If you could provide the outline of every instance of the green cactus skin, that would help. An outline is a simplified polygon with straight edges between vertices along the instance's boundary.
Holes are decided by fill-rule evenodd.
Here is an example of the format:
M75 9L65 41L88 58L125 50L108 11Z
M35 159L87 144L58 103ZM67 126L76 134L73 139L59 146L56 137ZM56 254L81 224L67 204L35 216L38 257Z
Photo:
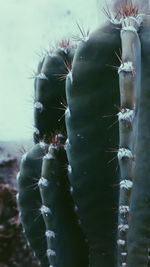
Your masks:
M150 90L149 86L150 82L149 74L150 54L150 35L149 31L150 27L150 16L145 16L143 23L143 27L140 32L141 46L142 68L141 74L142 78L142 83L139 101L137 116L139 121L138 124L137 138L136 159L136 165L134 179L133 191L131 197L131 217L129 222L128 245L128 257L127 266L129 267L133 266L140 267L144 267L148 266L148 250L150 247L150 166L149 162L150 156L150 125L149 121L150 99Z
M47 254L49 261L50 266L63 267L88 267L88 249L84 237L77 220L74 209L74 205L69 191L69 183L67 178L67 174L66 163L67 163L66 154L63 143L62 144L63 139L58 135L58 142L49 146L49 150L47 155L43 158L42 171L42 180L46 182L42 183L39 183L40 187L41 196L44 209L43 210L43 217L46 225L47 249Z
M69 169L69 177L70 183L73 188L73 198L77 207L77 214L81 221L81 226L87 238L90 251L90 267L105 267L116 266L117 229L118 203L118 190L119 176L116 171L117 165L117 159L109 163L113 157L113 153L106 153L112 148L117 148L119 142L118 129L117 125L110 127L115 122L115 117L103 118L104 115L116 114L115 104L119 106L119 83L117 75L110 66L118 66L117 58L115 54L121 46L119 32L112 24L107 23L103 27L95 31L86 41L82 41L74 57L72 73L69 73L66 83L66 94L68 105L66 112L66 125L68 137L67 154L70 166Z
M42 217L40 211L41 203L41 199L39 190L38 185L38 179L40 178L41 174L42 160L43 156L47 153L48 145L41 143L34 146L28 153L23 156L21 163L20 172L17 177L18 189L19 192L18 197L18 203L20 211L20 215L21 219L25 232L25 234L28 240L30 245L35 252L37 257L41 263L41 266L45 267L48 266L48 261L45 253L47 246L45 235L45 225Z
M35 93L34 116L34 127L35 125L34 140L36 144L40 140L47 139L50 135L56 131L60 131L65 133L64 111L61 102L66 99L65 92L65 79L60 81L60 76L66 73L66 67L65 62L68 62L68 64L71 64L73 58L74 52L74 48L68 47L65 49L60 49L56 50L53 54L49 54L45 56L41 63L39 63L37 77L36 75L34 85L35 89Z
M119 114L119 145L118 158L120 169L121 178L120 185L119 214L119 235L118 244L120 247L120 264L126 264L127 256L127 234L129 227L128 221L129 217L130 205L130 199L131 191L133 183L134 148L136 144L136 136L134 136L137 129L137 120L134 120L135 115L135 111L138 100L138 95L140 91L141 79L141 45L140 40L138 35L138 31L141 25L135 17L127 17L122 20L121 38L122 44L122 60L121 65L118 71L119 75L120 89L120 93L121 111Z

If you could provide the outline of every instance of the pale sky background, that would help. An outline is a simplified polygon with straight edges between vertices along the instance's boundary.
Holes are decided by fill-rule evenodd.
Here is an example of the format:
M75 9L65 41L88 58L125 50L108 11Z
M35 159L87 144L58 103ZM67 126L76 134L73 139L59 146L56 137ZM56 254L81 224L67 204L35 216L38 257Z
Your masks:
M0 141L7 140L16 140L32 138L33 112L33 80L29 78L36 69L40 57L36 55L41 51L42 48L48 48L51 41L60 40L65 36L71 35L78 32L76 21L80 21L86 27L92 29L96 28L103 19L104 21L104 16L101 10L99 12L100 22L98 19L98 13L95 0L7 0L1 1L0 16L0 98ZM102 0L100 9L102 8L104 4L104 0Z

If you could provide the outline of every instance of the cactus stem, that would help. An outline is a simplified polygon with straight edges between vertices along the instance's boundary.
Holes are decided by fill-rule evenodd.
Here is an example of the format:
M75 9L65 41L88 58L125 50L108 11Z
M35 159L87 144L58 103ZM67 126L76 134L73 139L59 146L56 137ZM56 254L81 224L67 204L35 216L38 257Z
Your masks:
M119 238L123 239L127 239L127 235L129 228L128 224L130 209L129 207L130 203L130 199L131 191L133 184L132 180L133 176L135 155L134 150L134 134L136 125L134 121L135 115L135 109L137 109L137 102L138 94L140 87L140 77L141 49L140 40L138 35L138 31L141 25L142 19L140 22L138 15L138 8L131 3L132 4L127 4L121 8L120 13L122 17L122 27L120 35L121 35L122 49L122 61L120 66L118 70L120 87L120 100L122 108L118 114L120 139L119 144L118 158L119 162L121 175L120 190L119 211L120 215L119 219L120 225L119 234ZM122 256L119 260L121 266L127 266ZM127 252L127 244L126 242L123 252ZM119 251L120 257L121 256L120 252L123 251Z

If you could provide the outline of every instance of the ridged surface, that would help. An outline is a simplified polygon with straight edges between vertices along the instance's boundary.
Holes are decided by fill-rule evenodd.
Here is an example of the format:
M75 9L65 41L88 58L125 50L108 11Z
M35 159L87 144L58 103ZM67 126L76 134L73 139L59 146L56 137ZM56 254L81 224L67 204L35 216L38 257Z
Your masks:
M104 116L116 114L117 110L114 106L115 104L119 106L119 84L117 74L111 66L117 66L118 62L115 53L119 51L120 45L119 31L115 29L113 25L108 24L94 32L86 42L82 41L76 54L73 63L73 69L72 73L73 79L73 83L68 76L66 90L69 112L66 113L66 124L68 137L67 152L68 159L72 170L69 174L69 179L73 189L73 197L77 208L77 214L81 221L81 226L87 238L90 249L90 267L105 267L116 266L116 238L118 210L118 194L119 186L118 186L117 160L110 161L117 155L110 150L117 149L119 141L118 136L118 126L113 124L116 120L115 116L104 118Z
M69 187L69 183L67 177L67 167L66 152L63 146L59 147L59 145L49 146L50 152L46 155L50 157L43 158L42 173L42 177L45 177L47 181L47 186L40 186L40 190L43 204L50 209L51 214L42 214L46 225L46 230L51 232L51 237L47 237L47 248L51 252L48 256L49 261L50 265L57 267L88 267L88 249L82 232L78 223L77 218L75 214L73 201L70 194Z
M58 50L52 55L48 55L44 57L43 62L39 63L38 70L38 74L35 80L34 84L35 90L35 94L34 99L35 103L40 103L43 105L42 109L34 107L34 125L36 129L34 136L34 140L36 144L41 139L49 139L50 135L55 132L62 131L60 132L65 132L64 112L62 102L64 103L66 99L65 92L65 79L61 81L61 75L65 74L67 71L65 64L67 61L70 65L73 58L74 51L68 50L67 54ZM40 75L46 75L41 79Z
M18 198L18 203L20 211L20 215L21 219L25 232L25 234L31 246L40 262L42 267L48 267L48 261L45 252L47 248L47 245L45 237L45 224L40 211L41 205L41 199L39 190L38 185L38 181L41 175L42 159L46 152L47 146L43 150L38 143L25 155L21 162L20 170L20 174L18 174L18 181L17 179L19 195Z
M131 199L131 216L129 233L128 238L128 246L129 254L127 266L132 267L130 266L144 267L148 266L148 248L150 248L150 184L150 166L149 162L150 156L150 125L149 121L150 99L150 78L149 74L150 56L150 35L149 31L150 25L150 20L148 15L144 21L142 31L141 29L140 35L142 50L142 89L140 95L140 99L138 109L139 111L137 115L139 119L137 139L136 163L135 176L133 191Z

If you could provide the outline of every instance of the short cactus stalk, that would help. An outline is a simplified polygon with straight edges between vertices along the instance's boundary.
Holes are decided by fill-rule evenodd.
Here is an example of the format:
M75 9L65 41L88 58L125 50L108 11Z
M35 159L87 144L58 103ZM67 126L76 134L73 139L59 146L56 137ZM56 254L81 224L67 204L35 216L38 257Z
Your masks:
M149 16L141 14L142 9L137 4L138 1L114 0L112 4L112 14L108 7L104 10L109 20L92 33L86 32L79 26L82 37L76 38L79 42L78 48L70 47L70 43L62 42L58 50L54 53L47 54L39 65L34 85L35 90L34 116L36 131L34 138L35 145L22 160L18 182L19 192L18 201L21 213L21 217L27 237L41 263L42 267L137 267L146 267L150 265L149 257L150 245L150 211L150 166L149 162L150 154L150 129L149 118L150 100L149 79L150 53L150 20ZM40 215L37 219L31 210L40 210ZM118 152L114 158L111 152ZM147 6L147 0L144 1L143 7ZM34 188L34 177L36 180L36 188ZM119 110L116 114L116 106ZM114 67L118 72L114 71Z
M66 152L64 146L64 140L63 136L59 135L55 137L57 138L56 142L51 144L49 147L48 153L44 156L43 160L42 169L42 178L41 178L43 182L39 183L40 190L42 201L42 213L45 223L46 227L46 231L45 233L47 241L47 254L50 266L55 266L62 267L60 266L68 267L72 266L73 267L79 266L84 267L88 266L88 250L86 242L85 242L83 233L81 231L75 214L73 202L71 198L69 184L67 176L67 167Z
M61 79L62 75L67 72L67 68L66 64L70 65L73 59L74 53L76 48L72 45L70 41L64 40L57 45L57 49L53 49L52 51L47 53L39 64L37 73L35 77L34 88L35 88L34 101L35 101L34 106L34 124L35 128L34 135L34 142L36 143L43 139L47 142L49 142L51 138L50 137L54 134L57 129L58 133L60 131L65 134L66 130L65 131L65 126L63 113L64 113L62 102L66 100L65 91L65 79Z
M38 181L41 175L42 159L46 153L48 149L48 145L43 146L43 142L42 144L38 144L33 147L29 152L24 155L21 162L20 171L17 176L18 190L19 190L18 199L17 198L20 211L20 218L24 228L26 237L27 237L29 244L34 251L36 256L41 263L42 267L48 266L48 261L45 253L47 246L45 238L44 240L45 230L45 225L42 217L40 208L41 206L41 200L40 193L38 187ZM37 231L38 228L38 233Z

